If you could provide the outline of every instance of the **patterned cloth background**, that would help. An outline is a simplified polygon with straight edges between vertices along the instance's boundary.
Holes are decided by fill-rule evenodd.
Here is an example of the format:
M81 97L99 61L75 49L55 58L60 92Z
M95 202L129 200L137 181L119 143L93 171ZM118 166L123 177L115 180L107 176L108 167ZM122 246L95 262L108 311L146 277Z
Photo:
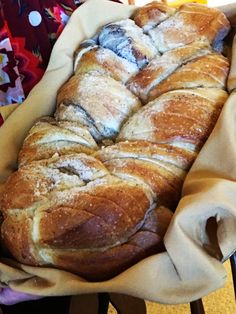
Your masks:
M53 45L63 29L72 13L81 4L86 0L0 0L0 107L10 104L21 103L25 98L33 87L41 78L47 66ZM0 127L3 123L3 116L0 112ZM121 2L117 0L112 1Z

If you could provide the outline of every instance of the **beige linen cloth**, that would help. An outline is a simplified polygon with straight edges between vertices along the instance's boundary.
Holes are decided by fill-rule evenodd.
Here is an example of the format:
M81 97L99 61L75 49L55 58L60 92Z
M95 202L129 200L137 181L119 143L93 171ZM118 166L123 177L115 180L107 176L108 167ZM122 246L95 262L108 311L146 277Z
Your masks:
M16 290L33 294L48 296L57 295L71 295L104 292L122 293L153 301L172 304L189 302L206 295L224 285L226 277L226 272L222 263L235 251L236 247L236 99L236 93L232 92L224 108L217 125L193 166L184 184L183 195L167 233L165 237L166 252L152 256L143 260L111 280L100 282L90 283L71 273L51 268L30 267L11 260L0 259L0 281L3 286L7 285ZM48 68L43 78L31 92L25 102L14 111L0 129L0 182L4 183L8 176L17 166L17 158L18 152L29 129L39 117L53 113L55 108L55 101L57 90L71 76L73 67L72 62L73 52L82 39L93 36L98 28L106 23L129 17L134 10L135 6L128 6L101 0L87 0L73 15L54 47ZM236 87L236 55L229 81L230 91ZM232 13L231 7L226 7L227 11Z

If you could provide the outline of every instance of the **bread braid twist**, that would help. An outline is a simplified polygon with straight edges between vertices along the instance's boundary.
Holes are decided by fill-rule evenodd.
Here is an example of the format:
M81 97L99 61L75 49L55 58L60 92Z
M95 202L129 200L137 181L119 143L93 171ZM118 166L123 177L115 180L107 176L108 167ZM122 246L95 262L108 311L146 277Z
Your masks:
M22 263L33 265L49 265L76 273L89 280L103 280L115 276L141 259L164 250L162 240L172 216L170 209L174 210L180 198L182 185L186 175L202 146L213 129L227 96L225 86L229 65L228 60L217 51L222 47L222 41L229 30L229 23L223 14L217 10L194 4L186 4L176 10L155 2L137 10L133 18L105 25L95 37L82 43L75 53L74 75L58 90L57 109L53 118L43 118L34 125L25 141L19 156L19 170L11 175L5 186L5 191L1 204L4 221L2 225L2 239L14 257Z

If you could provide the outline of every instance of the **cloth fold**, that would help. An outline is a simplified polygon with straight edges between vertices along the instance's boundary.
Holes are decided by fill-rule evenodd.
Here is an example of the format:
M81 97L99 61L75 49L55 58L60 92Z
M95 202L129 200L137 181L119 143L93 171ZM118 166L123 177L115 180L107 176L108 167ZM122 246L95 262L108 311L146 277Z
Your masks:
M165 237L166 252L149 257L143 260L114 278L104 282L88 282L73 274L57 269L26 266L9 260L1 259L0 270L0 280L2 284L6 285L16 291L43 296L70 295L104 292L122 293L148 300L172 304L189 302L199 298L223 286L225 282L226 273L222 262L228 258L236 248L236 169L234 160L236 155L236 93L232 93L224 107L222 114L214 130L186 178L183 190L183 195L170 226ZM52 114L55 108L55 101L57 90L68 78L72 72L72 61L73 53L80 41L95 34L98 28L106 23L130 17L135 9L135 6L127 6L109 2L104 0L89 0L75 11L54 47L48 68L42 80L37 84L23 104L14 111L0 129L0 182L4 183L10 173L16 169L18 152L29 129L38 118L44 115ZM235 71L231 67L231 74L229 80L233 80ZM233 59L232 66L236 63Z

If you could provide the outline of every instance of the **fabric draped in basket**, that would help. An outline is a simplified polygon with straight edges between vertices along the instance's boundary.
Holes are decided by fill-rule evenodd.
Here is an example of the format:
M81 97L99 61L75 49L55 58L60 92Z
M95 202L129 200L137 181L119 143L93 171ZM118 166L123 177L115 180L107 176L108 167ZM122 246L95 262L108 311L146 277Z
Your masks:
M165 303L178 303L189 302L223 286L226 274L222 263L210 253L206 235L205 230L206 221L212 217L216 217L219 228L217 232L223 260L227 258L235 247L236 214L235 193L235 185L236 175L234 169L235 136L234 105L235 94L233 93L226 104L218 124L185 183L183 198L178 207L175 218L172 223L165 239L167 251L147 258L113 279L103 282L85 282L75 275L54 269L35 267L17 264L18 268L4 261L0 264L2 282L8 283L11 288L23 292L41 295L53 295L78 294L108 291L118 293L124 293L147 299ZM23 141L29 129L36 119L44 115L53 114L55 107L55 96L59 87L68 79L72 72L72 54L80 41L95 34L97 28L109 22L128 17L133 13L132 8L100 0L90 0L70 18L70 22L54 46L51 62L42 81L37 84L26 100L9 118L0 130L0 135L5 136L0 148L3 153L0 164L0 178L3 182L16 166L16 157ZM91 17L91 5L96 5L96 16ZM19 116L24 123L24 127L18 122ZM109 16L104 16L104 12L109 12ZM88 22L88 18L93 22L93 26ZM75 38L67 34L76 34ZM204 176L201 175L204 170Z

